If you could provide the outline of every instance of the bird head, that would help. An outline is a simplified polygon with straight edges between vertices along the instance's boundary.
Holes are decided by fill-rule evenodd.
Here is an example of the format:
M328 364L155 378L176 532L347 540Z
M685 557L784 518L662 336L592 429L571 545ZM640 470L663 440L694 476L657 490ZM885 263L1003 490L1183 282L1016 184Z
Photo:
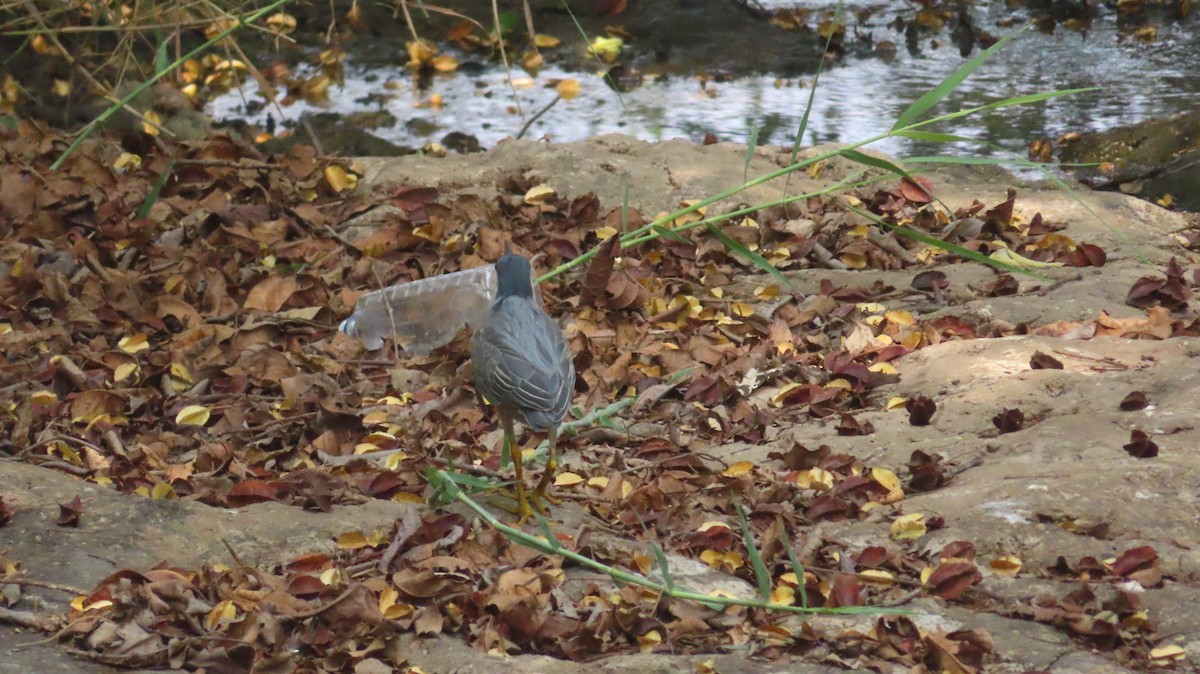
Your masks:
M533 294L531 279L531 264L525 257L509 251L497 261L495 265L498 279L498 286L497 299L509 296L532 298Z

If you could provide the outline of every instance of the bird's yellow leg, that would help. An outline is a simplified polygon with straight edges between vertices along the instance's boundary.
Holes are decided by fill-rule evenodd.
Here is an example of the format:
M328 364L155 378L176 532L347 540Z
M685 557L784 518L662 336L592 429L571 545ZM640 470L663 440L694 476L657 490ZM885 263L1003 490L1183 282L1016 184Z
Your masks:
M545 493L554 477L558 465L556 456L557 428L550 430L548 434L548 456L545 471L534 491L532 495L533 499L536 505L542 500L557 505L559 501Z
M501 413L501 419L504 430L505 442L513 462L515 477L515 487L519 520L519 524L524 524L533 511L526 496L523 478L522 455L520 448L516 444L513 422L509 415Z

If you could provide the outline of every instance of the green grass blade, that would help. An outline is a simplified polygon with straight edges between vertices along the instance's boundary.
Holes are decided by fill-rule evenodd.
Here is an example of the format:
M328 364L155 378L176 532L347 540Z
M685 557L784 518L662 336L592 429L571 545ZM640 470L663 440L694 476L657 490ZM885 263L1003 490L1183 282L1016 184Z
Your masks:
M754 571L761 600L766 603L771 601L771 578L755 542L743 508L739 502L736 509L743 535L743 540Z
M831 31L826 39L811 86L804 110L793 143L790 159L791 163L796 163L803 137L807 129L809 119L820 77L823 70L825 58L829 51L835 31ZM839 0L832 20L835 24L840 23L843 9L843 1Z
M549 523L542 514L535 511L534 515L538 522L542 531L548 546L556 553L562 550L562 546L553 532Z
M743 183L748 182L748 173L750 164L756 148L759 134L759 126L756 124L751 130L747 143L747 145L743 160Z
M172 158L165 169L158 177L146 196L135 215L135 218L139 219L147 217L152 207L158 201L161 191L172 174L176 159Z
M804 567L802 563L798 558L786 532L786 528L781 527L781 536L784 547L788 555L792 570L797 579L801 600L801 605L804 609L808 609L808 600L806 587Z
M914 123L924 114L940 102L960 85L964 80L987 60L1023 32L1029 28L1030 24L1003 37L990 47L982 51L936 86L920 97L900 114L892 128L893 131L907 127Z
M168 51L169 47L169 40L161 37L156 51L154 63L156 74L161 74L169 70L170 66L169 55Z
M868 211L846 204L846 208L858 214L871 220L882 227L892 230L904 236L968 259L1014 274L1020 274L1044 282L1054 282L1048 278L1025 269L1008 264L955 244L937 238L925 233L887 222L878 216Z
M674 581L670 573L668 562L663 549L657 540L652 540L651 544L657 563L662 574L664 584L668 591L674 591L675 587Z
M680 234L665 226L656 224L652 226L652 230L661 236L678 242L687 243L691 243L691 241Z
M902 129L894 133L893 135L910 138L914 140L943 143L967 142L978 143L980 140L958 135L950 134L917 130L918 129ZM910 161L906 157L905 162Z
M729 249L739 255L749 260L761 269L769 273L790 288L794 288L792 282L759 253L750 250L743 244L726 235L717 225L709 223L706 228Z
M916 128L971 115L981 111L1012 106L1024 105L1098 90L1098 87L1081 88L1060 90L1017 96L976 107L964 109L941 115L912 124L905 128ZM894 129L891 135L895 135L906 129Z

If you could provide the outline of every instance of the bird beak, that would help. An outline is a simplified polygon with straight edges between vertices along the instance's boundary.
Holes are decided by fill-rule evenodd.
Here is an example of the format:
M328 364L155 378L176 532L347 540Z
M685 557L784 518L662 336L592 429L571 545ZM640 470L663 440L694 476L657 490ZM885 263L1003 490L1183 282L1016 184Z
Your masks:
M505 245L505 254L510 254L512 253L511 246L511 242L506 242Z

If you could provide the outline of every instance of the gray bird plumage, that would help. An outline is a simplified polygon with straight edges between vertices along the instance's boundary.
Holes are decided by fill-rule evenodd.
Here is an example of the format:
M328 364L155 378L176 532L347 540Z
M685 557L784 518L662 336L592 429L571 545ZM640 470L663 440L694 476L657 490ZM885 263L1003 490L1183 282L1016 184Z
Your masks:
M559 326L543 311L533 296L530 262L525 258L509 252L496 262L498 292L483 326L473 335L472 358L477 393L494 405L504 428L505 443L513 462L518 509L522 525L535 508L541 510L540 500L557 502L545 493L557 467L555 455L558 428L568 410L575 381L575 374L571 355ZM515 445L512 418L518 414L533 431L548 433L548 451L546 469L533 492L531 507L524 488L521 452Z
M492 404L520 412L527 425L535 431L542 432L557 427L567 413L574 383L573 363L560 328L536 304L532 297L506 296L497 298L482 329L474 337L472 353L476 387Z

